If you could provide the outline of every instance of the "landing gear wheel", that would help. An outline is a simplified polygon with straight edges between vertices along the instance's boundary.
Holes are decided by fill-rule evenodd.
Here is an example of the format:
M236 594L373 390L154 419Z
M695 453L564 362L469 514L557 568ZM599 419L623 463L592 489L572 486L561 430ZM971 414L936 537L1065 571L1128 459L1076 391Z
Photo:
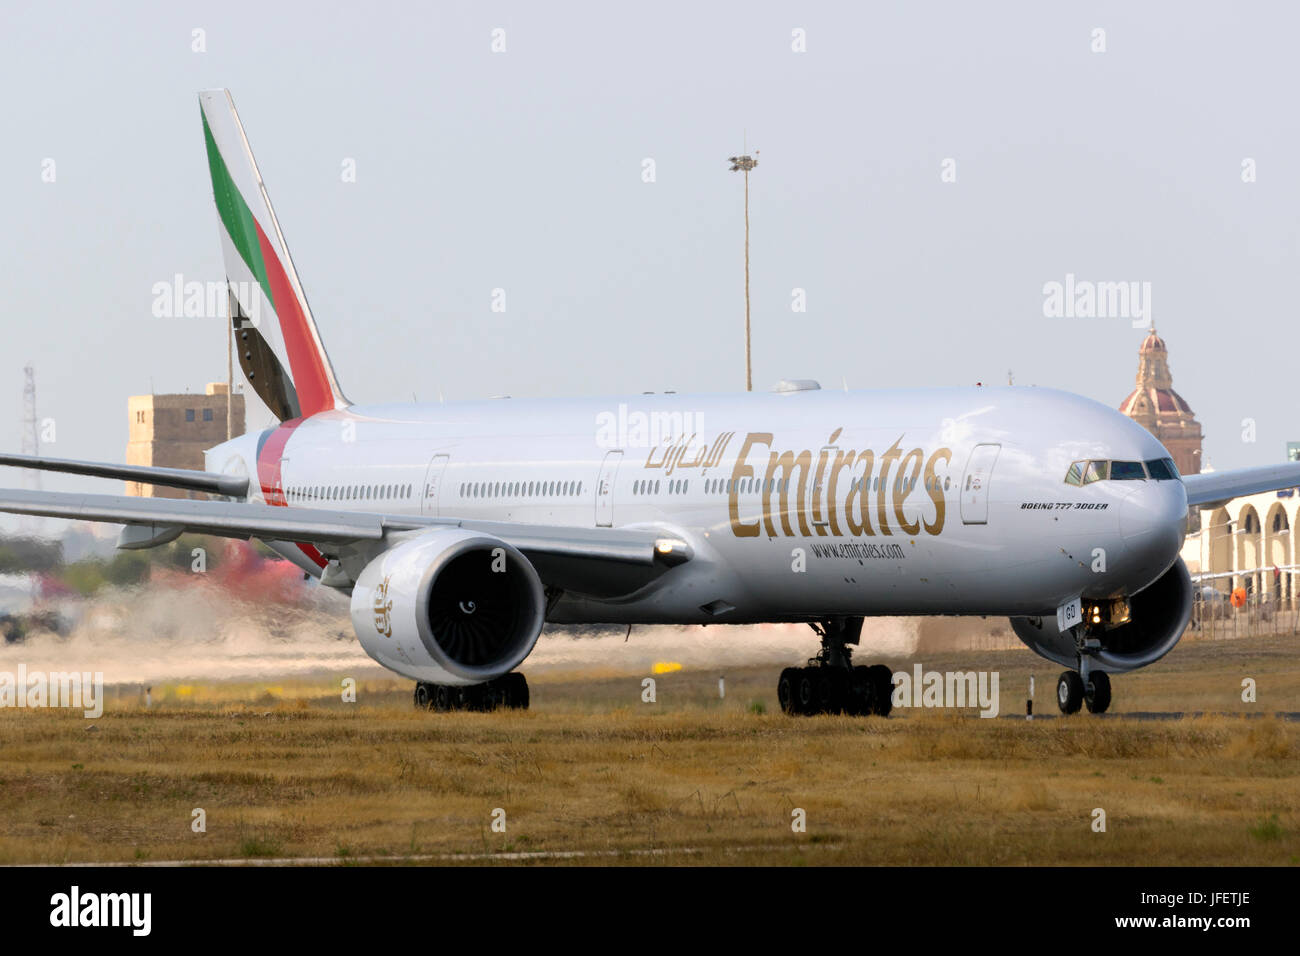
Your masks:
M866 669L872 684L872 713L882 717L890 714L893 704L892 700L893 690L893 674L889 667L882 665L874 665Z
M814 669L815 677L815 708L814 713L838 713L840 698L836 678L837 674L832 673L828 668Z
M852 716L864 716L874 713L874 688L869 668L864 665L858 665L853 668L850 679L848 701L845 711Z
M414 692L414 704L417 709L426 710L430 709L433 705L433 692L432 685L422 682L418 682L415 687Z
M480 684L456 686L418 682L415 691L415 703L417 707L441 712L458 711L490 712L502 708L523 710L529 708L530 694L526 678L521 674L513 672Z
M778 702L783 712L787 714L796 714L795 697L796 670L792 668L786 668L781 672L778 682Z
M1095 714L1105 713L1111 702L1111 686L1108 674L1100 671L1095 671L1090 673L1084 692L1084 697L1088 711Z
M893 672L885 665L865 666L852 664L853 649L859 643L863 621L861 617L832 617L808 623L821 640L821 651L804 667L783 669L778 680L778 699L784 713L795 715L812 715L822 713L862 716L871 714L886 716L892 711Z
M799 668L796 672L796 706L798 714L811 715L815 713L816 701L816 679L815 668Z
M501 679L503 686L503 702L506 707L512 709L528 709L530 701L530 695L526 678L521 673L513 672Z
M1076 671L1065 671L1059 676L1057 690L1057 699L1059 708L1062 713L1067 715L1077 713L1083 704L1084 694L1084 687L1083 680Z

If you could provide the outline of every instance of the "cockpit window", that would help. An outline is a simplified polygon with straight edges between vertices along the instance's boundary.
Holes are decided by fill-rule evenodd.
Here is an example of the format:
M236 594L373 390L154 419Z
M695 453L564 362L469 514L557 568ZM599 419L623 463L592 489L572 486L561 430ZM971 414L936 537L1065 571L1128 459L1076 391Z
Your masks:
M1171 458L1148 460L1145 464L1151 478L1155 480L1177 480L1179 476L1175 465Z
M1111 466L1111 472L1110 476L1112 480L1145 480L1147 475L1144 465L1139 461L1112 461Z
M1164 458L1145 461L1082 460L1071 463L1064 482L1073 486L1086 485L1099 480L1176 480L1180 477L1172 459Z
M1106 461L1088 461L1083 481L1084 485L1100 480L1107 480L1110 476L1110 462Z

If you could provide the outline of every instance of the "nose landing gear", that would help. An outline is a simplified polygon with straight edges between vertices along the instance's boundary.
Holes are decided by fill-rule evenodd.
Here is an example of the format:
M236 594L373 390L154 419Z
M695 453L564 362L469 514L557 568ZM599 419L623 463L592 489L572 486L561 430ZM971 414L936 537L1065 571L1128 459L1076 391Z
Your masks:
M818 654L807 666L782 670L778 683L778 698L783 712L794 715L812 715L822 713L840 713L856 716L874 715L887 716L892 708L892 672L885 665L855 666L851 663L852 646L859 642L863 618L837 618L809 624L821 639L822 646Z
M1067 715L1077 713L1085 704L1089 713L1100 714L1106 712L1110 706L1112 695L1110 679L1107 673L1089 668L1088 654L1081 652L1079 656L1080 666L1078 671L1065 671L1059 676L1057 688L1057 700L1060 711Z

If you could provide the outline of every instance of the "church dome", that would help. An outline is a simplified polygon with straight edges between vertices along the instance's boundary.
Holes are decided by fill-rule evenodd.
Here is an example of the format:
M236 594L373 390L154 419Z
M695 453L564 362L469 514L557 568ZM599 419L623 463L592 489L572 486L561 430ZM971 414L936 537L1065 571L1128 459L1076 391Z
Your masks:
M1200 456L1203 437L1200 426L1187 402L1173 389L1166 345L1153 326L1139 347L1139 365L1135 389L1121 403L1118 410L1144 427L1163 443L1170 452L1182 474L1194 474L1200 471Z
M1139 386L1119 405L1119 410L1130 417L1147 412L1154 411L1159 414L1182 413L1188 415L1194 414L1184 399L1171 388L1145 387Z

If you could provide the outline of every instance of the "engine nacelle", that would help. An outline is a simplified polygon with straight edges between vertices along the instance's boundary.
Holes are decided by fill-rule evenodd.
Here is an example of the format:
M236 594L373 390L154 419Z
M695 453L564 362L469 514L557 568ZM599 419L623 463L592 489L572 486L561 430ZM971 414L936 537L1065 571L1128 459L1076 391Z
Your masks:
M514 548L498 538L457 528L439 528L420 532L377 557L360 573L352 593L350 617L363 649L382 666L415 680L446 684L477 684L507 673L523 661L535 645L544 623L545 597L539 576L529 561Z
M1128 599L1129 612L1127 621L1101 631L1098 635L1102 648L1091 658L1091 668L1111 673L1121 673L1149 665L1167 654L1178 642L1189 622L1193 604L1193 589L1189 574L1182 560L1178 559L1159 579ZM1073 635L1059 631L1055 616L1042 618L1014 617L1009 620L1018 638L1039 655L1068 667L1076 667L1077 653Z

